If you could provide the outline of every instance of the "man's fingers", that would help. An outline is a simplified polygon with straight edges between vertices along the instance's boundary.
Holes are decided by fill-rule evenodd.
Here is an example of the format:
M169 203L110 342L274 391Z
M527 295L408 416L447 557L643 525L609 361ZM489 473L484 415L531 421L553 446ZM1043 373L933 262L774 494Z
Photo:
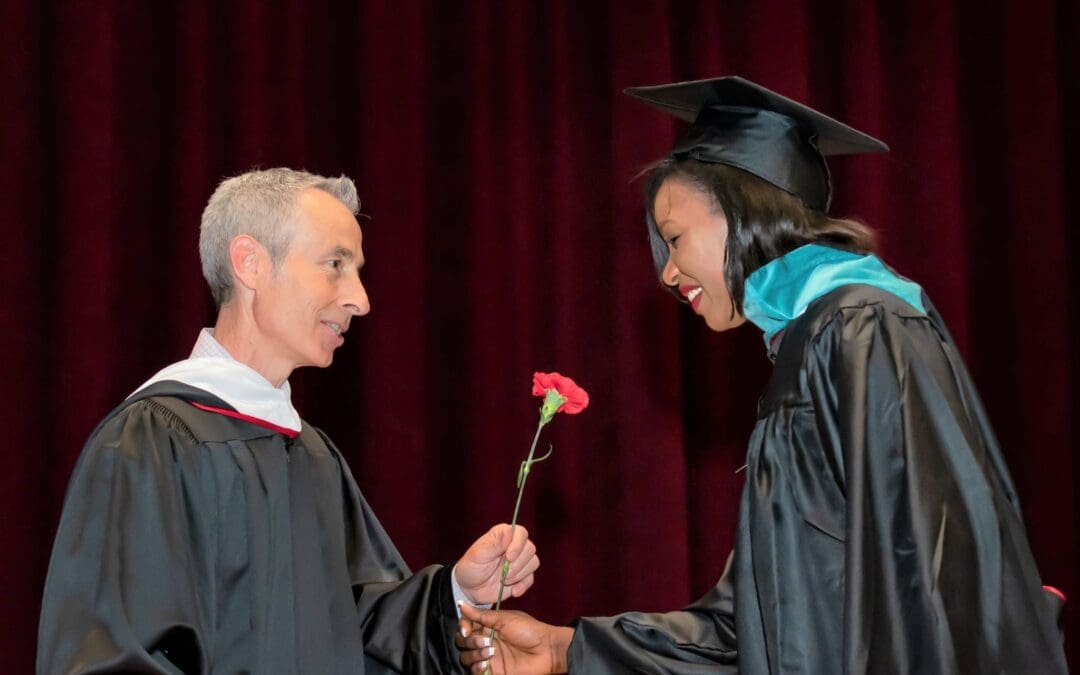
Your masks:
M520 547L516 549L508 549L506 553L507 558L515 566L520 566L536 555L537 548L534 542L527 539L520 543ZM515 547L518 543L516 541L517 537L515 535Z
M506 581L507 585L513 585L528 577L533 575L538 569L540 565L540 559L535 553L535 547L533 547L533 552L530 557L525 558L523 563L519 562L512 564L509 574Z
M509 591L512 597L520 597L534 584L535 577L531 575L521 581L514 584L513 586L509 587Z
M512 562L517 560L527 549L531 545L531 550L535 553L535 547L530 540L527 529L521 525L517 525L514 529L513 536L507 546L505 552L505 557Z
M501 523L492 527L485 536L477 541L484 542L485 552L493 557L505 557L512 561L519 557L526 544L529 543L528 530L520 524L513 527L505 523Z

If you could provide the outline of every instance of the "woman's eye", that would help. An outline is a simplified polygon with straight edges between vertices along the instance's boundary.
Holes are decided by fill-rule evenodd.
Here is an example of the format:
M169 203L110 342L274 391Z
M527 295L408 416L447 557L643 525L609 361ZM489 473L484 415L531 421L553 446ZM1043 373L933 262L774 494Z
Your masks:
M677 235L670 237L668 240L669 245L673 248L677 248L677 242L681 235Z

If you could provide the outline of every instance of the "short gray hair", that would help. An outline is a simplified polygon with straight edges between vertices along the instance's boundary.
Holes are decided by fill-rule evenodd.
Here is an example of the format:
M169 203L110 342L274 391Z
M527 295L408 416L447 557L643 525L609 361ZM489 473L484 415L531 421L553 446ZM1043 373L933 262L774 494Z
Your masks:
M254 170L222 181L210 198L202 214L199 247L202 269L218 308L231 299L234 283L229 255L229 243L240 234L248 234L266 247L276 267L287 253L292 234L291 222L296 214L301 194L308 189L319 189L336 198L355 215L360 208L355 183L345 175L333 178L286 168L274 168L265 170Z

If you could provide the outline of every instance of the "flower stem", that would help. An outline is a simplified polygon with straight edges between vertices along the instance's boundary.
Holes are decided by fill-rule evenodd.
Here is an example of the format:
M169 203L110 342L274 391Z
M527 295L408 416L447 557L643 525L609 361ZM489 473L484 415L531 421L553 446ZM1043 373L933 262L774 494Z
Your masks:
M532 464L539 436L547 421L541 418L532 442L528 456L519 471L518 493L511 523L511 531L510 536L512 541L515 530L523 495L526 480ZM501 575L495 608L496 610L500 609L505 587L505 583L510 567L508 560L504 560ZM494 629L491 636L494 637Z
M550 389L546 392L537 429L533 439L527 459L520 465L517 481L518 493L512 519L510 536L512 540L516 529L516 525L527 477L533 464L537 443L542 429L555 415L566 400L557 390ZM506 579L510 570L510 563L505 558L502 565L500 581L495 608L497 612L500 608L504 593ZM496 642L497 632L493 627L489 634L492 644ZM484 671L484 675L491 675L490 664ZM550 452L541 459L541 461L549 456Z
M518 483L518 493L511 523L511 531L510 536L512 541L515 530L527 476L534 461L535 450L541 430L552 418L542 415L533 439L527 459L522 464L519 470ZM501 572L500 584L495 605L496 610L500 610L505 588L505 584L510 568L509 561L504 559ZM498 635L493 627L489 634L493 645ZM490 675L491 671L490 666L484 671L484 675Z

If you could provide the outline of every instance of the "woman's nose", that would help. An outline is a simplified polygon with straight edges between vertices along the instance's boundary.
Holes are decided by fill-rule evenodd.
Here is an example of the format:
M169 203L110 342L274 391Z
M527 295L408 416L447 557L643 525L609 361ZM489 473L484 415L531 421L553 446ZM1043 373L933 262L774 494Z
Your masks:
M678 282L679 272L678 268L675 264L670 256L669 257L662 271L661 279L664 284L670 286L676 286Z

